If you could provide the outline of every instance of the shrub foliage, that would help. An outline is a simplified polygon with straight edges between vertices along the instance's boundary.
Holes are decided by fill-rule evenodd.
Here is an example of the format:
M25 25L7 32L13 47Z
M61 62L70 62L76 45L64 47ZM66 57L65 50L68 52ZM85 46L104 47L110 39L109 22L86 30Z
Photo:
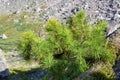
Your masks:
M44 40L40 40L38 36L37 36L31 32L28 32L24 33L19 46L19 49L23 51L23 54L25 58L30 59L31 56L38 60L42 65L43 63L43 68L44 68L50 71L50 74L53 75L53 79L60 80L70 80L77 76L81 73L87 70L91 65L100 61L101 61L105 62L110 60L112 57L112 49L109 47L107 38L106 40L104 36L105 35L104 30L107 25L107 22L103 21L99 21L96 25L90 25L87 20L85 13L82 11L80 11L68 21L69 26L64 25L59 22L58 20L54 19L50 19L46 24L46 30L47 34L45 39Z
M21 55L27 60L32 59L34 55L33 52L34 54L34 50L36 47L37 49L36 43L37 45L40 39L39 38L36 34L31 31L26 31L28 32L24 32L21 37L21 39L18 45L18 49L23 52L22 53ZM35 47L35 48L34 48L34 47Z

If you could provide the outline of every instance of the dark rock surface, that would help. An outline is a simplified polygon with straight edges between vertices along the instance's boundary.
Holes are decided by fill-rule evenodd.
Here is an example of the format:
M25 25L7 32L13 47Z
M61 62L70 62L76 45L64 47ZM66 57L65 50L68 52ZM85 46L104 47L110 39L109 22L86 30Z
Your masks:
M120 80L120 60L116 61L116 64L113 68L115 72L116 76L116 79L119 80Z
M29 79L39 80L43 80L43 77L47 75L47 72L40 70L38 70L38 71L27 74L27 77L31 78Z

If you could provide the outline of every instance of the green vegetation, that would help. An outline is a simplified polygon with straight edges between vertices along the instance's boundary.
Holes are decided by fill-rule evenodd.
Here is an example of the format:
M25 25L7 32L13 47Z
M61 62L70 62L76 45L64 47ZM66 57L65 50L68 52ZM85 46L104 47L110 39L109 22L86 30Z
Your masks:
M42 23L36 23L38 22L34 23L33 23L32 19L29 17L33 14L29 14L24 12L19 14L4 15L0 16L0 35L4 34L9 38L5 39L1 39L0 37L0 48L4 50L9 51L17 48L16 47L16 46L22 33L30 30L35 31L36 31L37 27L40 27L38 26ZM26 16L28 17L23 17Z
M38 44L39 40L40 41L39 37L32 32L30 31L23 33L22 37L21 38L20 44L17 45L19 45L18 48L22 51L24 52L21 54L25 59L32 59L33 55L32 54L34 51L34 47L39 47L35 45Z
M110 47L107 39L105 39L104 34L105 36L104 30L107 25L107 22L103 21L99 21L96 25L90 25L87 21L85 13L82 11L81 11L71 18L68 22L68 26L61 24L58 20L54 19L50 19L46 24L46 37L43 39L36 35L38 34L31 32L25 32L22 37L18 47L21 51L22 49L22 54L25 59L34 59L40 62L40 64L42 64L41 68L42 68L49 71L50 75L49 74L49 79L51 76L52 80L71 80L73 79L83 72L84 72L93 66L93 64L100 62L111 63L113 64L115 56L113 55L115 55L113 51L112 47Z

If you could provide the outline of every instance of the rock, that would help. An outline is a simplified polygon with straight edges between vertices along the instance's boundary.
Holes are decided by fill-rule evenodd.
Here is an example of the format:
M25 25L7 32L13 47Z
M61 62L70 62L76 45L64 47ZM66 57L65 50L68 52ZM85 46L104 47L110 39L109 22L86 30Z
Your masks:
M43 78L49 73L42 70L37 70L37 71L27 74L27 77L31 78L29 79L39 80L43 80Z
M120 60L119 60L117 61L116 62L116 63L114 67L113 68L115 72L116 76L116 80L120 80L120 66L119 68L120 64Z
M116 24L115 22L111 22L110 21L109 26L107 29L107 35L105 36L109 37L111 35L120 28L120 24Z
M18 19L14 19L14 23L16 24L20 22L19 21Z
M75 7L77 8L73 8L71 11L71 13L75 14L78 10L79 12L79 8Z
M9 38L4 34L2 34L1 36L0 34L0 38L5 39Z
M42 9L38 7L36 10L36 11L38 14L41 10Z
M2 39L7 39L8 38L4 33L2 36Z
M0 51L0 80L4 80L5 78L9 76L9 72L7 64L5 59L3 55L4 52L1 50Z

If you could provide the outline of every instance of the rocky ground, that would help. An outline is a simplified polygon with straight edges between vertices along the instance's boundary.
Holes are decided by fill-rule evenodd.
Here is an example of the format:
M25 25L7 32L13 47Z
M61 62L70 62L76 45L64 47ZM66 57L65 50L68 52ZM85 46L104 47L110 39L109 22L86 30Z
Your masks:
M108 35L109 35L113 32L118 28L120 27L120 0L23 0L25 1L21 0L0 0L0 13L3 14L7 13L8 14L17 14L23 11L30 12L30 13L34 13L34 16L31 16L32 19L35 19L41 17L40 14L44 14L44 16L41 16L45 19L43 20L48 20L50 18L57 18L63 22L64 24L65 22L65 20L70 17L78 11L80 10L84 10L86 11L88 16L89 16L89 22L90 20L92 24L97 23L95 22L101 20L105 20L109 21L110 25L109 24Z
M20 57L19 53L15 51L5 52L1 50L0 51L0 80L41 80L43 79L46 74L47 76L47 72L42 70L41 68L40 70L40 65L36 62L35 61L29 62L25 61L22 57Z

